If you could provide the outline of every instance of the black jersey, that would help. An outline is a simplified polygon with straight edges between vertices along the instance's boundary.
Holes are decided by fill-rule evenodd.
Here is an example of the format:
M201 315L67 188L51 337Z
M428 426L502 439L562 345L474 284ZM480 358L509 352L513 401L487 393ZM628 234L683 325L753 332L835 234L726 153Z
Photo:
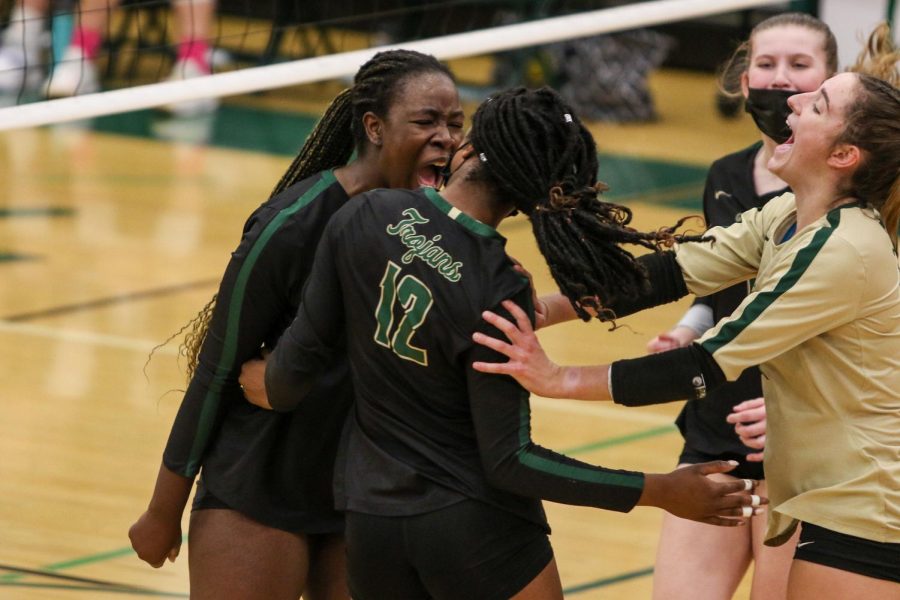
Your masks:
M689 448L714 456L745 456L750 452L757 452L742 445L731 424L725 421L734 406L745 400L762 396L761 375L759 368L746 369L736 381L725 384L711 393L701 402L686 402L676 422ZM740 214L753 208L760 208L768 201L784 193L785 189L757 196L753 176L754 160L763 143L758 141L749 147L721 158L712 163L707 176L703 197L704 216L708 227L728 226L734 223ZM695 301L712 307L714 323L731 315L748 293L749 283L742 282Z
M643 489L643 474L591 466L541 448L531 441L529 394L511 378L480 373L471 368L473 360L498 361L500 355L471 341L476 328L502 336L482 320L485 308L505 313L499 302L510 297L524 307L532 305L528 281L516 272L505 252L505 239L494 229L458 211L433 190L376 190L355 198L333 218L322 239L297 318L284 335L269 360L266 379L269 400L276 409L289 409L346 336L356 396L335 478L341 509L389 517L427 513L471 497L547 526L539 498L625 511L634 507Z
M327 222L349 198L330 170L303 180L264 203L247 220L240 243L226 268L205 342L200 353L199 364L175 420L163 458L167 469L192 478L202 466L203 483L214 496L229 506L271 527L308 533L341 531L343 519L334 509L332 486L333 465L341 430L353 396L347 359L338 352L333 362L323 366L320 381L303 406L293 414L276 414L248 404L237 382L242 363L259 356L261 346L273 347L296 313L304 285L311 268L315 250Z

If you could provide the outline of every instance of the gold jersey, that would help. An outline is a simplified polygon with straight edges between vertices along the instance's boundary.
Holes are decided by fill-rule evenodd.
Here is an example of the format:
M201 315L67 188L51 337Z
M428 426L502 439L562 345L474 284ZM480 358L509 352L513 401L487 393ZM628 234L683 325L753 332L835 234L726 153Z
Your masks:
M794 194L787 193L761 208L745 212L734 226L710 229L714 244L683 244L676 253L690 291L702 296L743 280L754 279L751 293L735 311L698 340L732 381L747 367L760 365L767 408L767 441L765 465L770 498L767 544L783 543L801 520L845 534L885 543L900 543L900 269L889 239L875 211L852 204L836 209L790 236L786 235L797 221Z

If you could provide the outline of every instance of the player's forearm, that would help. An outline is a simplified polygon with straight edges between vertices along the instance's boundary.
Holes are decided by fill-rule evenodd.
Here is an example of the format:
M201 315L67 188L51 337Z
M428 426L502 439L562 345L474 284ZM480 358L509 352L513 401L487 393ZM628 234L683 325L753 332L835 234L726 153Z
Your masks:
M639 257L638 261L647 272L648 285L639 296L618 299L610 302L600 298L605 311L599 315L601 320L623 317L645 309L676 301L689 293L682 274L673 252L652 253ZM578 318L574 308L568 298L558 292L538 299L546 305L546 317L544 327Z
M295 320L282 336L271 354L267 357L265 373L265 385L267 400L272 409L283 412L294 410L309 393L321 374L326 371L334 356L335 348L328 343L322 342L323 337L316 332L313 322L304 309L306 305L301 305ZM327 340L339 339L339 336L323 336Z
M670 251L651 253L638 257L637 261L646 270L648 285L638 295L618 298L611 301L603 301L604 308L612 315L602 314L601 319L620 318L650 308L676 301L688 294L688 290L680 267L675 258L675 253Z
M699 400L705 398L710 391L725 383L726 377L710 353L697 343L692 343L684 347L642 357L617 361L610 366L608 376L611 380L611 393L615 402L627 406L640 406L682 400Z
M708 391L722 385L726 378L710 354L697 344L690 344L688 347L634 359L617 361L612 365L560 367L558 373L544 383L544 396L597 401L613 400L620 404L631 406L655 404L687 399L704 399Z
M568 504L589 506L626 512L636 504L643 487L643 473L607 468L582 462L534 444L528 435L530 431L530 410L527 394L508 379L488 376L481 379L473 377L471 408L484 472L491 486L522 496L535 497Z
M157 514L174 518L180 519L192 489L194 478L180 475L171 470L162 462L159 470L153 494L147 510Z
M538 301L544 303L546 318L543 327L547 327L553 325L577 319L578 317L570 301L561 292L540 297Z
M646 473L644 479L644 486L641 495L637 502L636 506L659 506L658 502L661 491L661 487L660 476L656 474Z
M612 400L609 383L609 365L598 365L596 366L575 366L563 367L557 387L559 393L554 393L553 397L593 401L608 401Z
M284 412L294 410L312 388L314 380L313 375L307 372L301 371L290 365L288 360L279 355L282 346L278 346L267 362L265 377L265 385L267 400L273 410Z

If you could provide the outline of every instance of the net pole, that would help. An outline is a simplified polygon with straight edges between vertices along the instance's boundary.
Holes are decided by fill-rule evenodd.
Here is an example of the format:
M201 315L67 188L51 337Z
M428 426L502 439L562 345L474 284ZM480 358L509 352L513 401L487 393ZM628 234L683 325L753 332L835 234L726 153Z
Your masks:
M622 6L398 44L341 53L212 75L185 81L165 82L0 109L0 131L37 126L155 107L160 105L204 98L228 96L332 79L353 74L378 51L397 48L411 49L433 55L442 60L491 53L706 16L777 3L773 0L657 0Z

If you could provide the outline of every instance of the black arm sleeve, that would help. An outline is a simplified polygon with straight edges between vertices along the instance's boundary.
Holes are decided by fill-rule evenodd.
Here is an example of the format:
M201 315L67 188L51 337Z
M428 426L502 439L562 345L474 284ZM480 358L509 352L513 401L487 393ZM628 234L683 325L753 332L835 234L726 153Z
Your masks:
M163 456L164 465L174 472L187 477L196 476L211 440L216 435L225 411L233 402L245 402L238 383L242 363L259 355L261 345L282 320L289 308L284 281L290 267L280 237L276 234L267 245L253 236L245 237L229 262L219 289L208 331L200 352L198 364L173 424Z
M332 361L336 352L341 346L344 334L344 308L339 277L335 266L333 246L330 235L336 228L329 224L318 247L313 267L303 291L302 300L295 319L278 342L267 362L265 382L269 403L275 411L289 411L295 409L312 388L318 377Z
M617 319L646 309L675 301L687 295L688 291L680 267L675 259L675 252L666 252L652 253L640 256L636 259L648 272L649 285L641 296L626 298L621 298L612 305L604 307L611 310Z
M622 360L612 363L610 375L613 399L616 403L628 406L641 406L687 399L703 399L709 391L725 383L727 378L710 353L697 344L693 343L685 347L634 359Z
M644 478L642 473L629 471L607 469L578 461L534 444L530 436L530 410L528 393L510 377L485 374L472 369L471 361L502 362L503 356L483 346L475 345L471 351L467 371L467 378L472 414L482 462L489 483L498 488L524 496L535 497L568 504L590 506L618 511L627 512L636 504L642 494ZM503 338L503 334L485 322L478 328L487 335ZM491 310L509 319L513 318L499 305ZM527 305L527 299L521 295L512 299L521 306Z

